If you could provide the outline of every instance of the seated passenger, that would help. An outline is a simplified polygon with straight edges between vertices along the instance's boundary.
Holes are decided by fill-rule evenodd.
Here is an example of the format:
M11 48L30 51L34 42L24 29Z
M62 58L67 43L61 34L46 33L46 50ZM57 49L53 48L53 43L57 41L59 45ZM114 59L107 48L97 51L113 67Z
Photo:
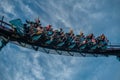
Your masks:
M70 46L70 45L75 43L74 37L75 39L75 37L73 33L70 33L67 37L66 46Z
M65 35L63 31L59 37L59 40L57 46L60 47L64 45L66 40L66 36Z
M101 35L96 38L99 44L100 41L104 41L105 39L105 35L103 34Z
M107 45L108 45L108 41L104 34L100 35L100 36L96 38L97 42L98 48L105 49L106 49Z
M26 23L28 27L32 29L34 26L34 24L35 22L27 20L26 19Z
M47 31L51 30L52 26L53 25L48 25L46 28Z
M52 37L54 40L57 39L58 33L57 35L58 30L54 30L53 33Z
M85 44L86 42L85 37L83 32L81 32L79 33L81 34L77 35L79 42L78 47Z
M80 38L77 34L74 39L75 41L76 46L74 47L78 49L80 44L80 42L79 38Z
M37 33L36 34L38 35L43 33L43 28L38 26L37 29Z
M69 32L70 33L66 33L67 41L68 43L72 41L74 36L73 30L71 28Z
M95 35L94 37L93 33L92 33L87 36L86 37L87 43L90 44L95 43Z
M54 30L52 34L52 35L47 34L47 36L45 36L49 39L46 41L46 44L50 44L55 41L57 37L56 30ZM51 31L46 31L49 32Z
M69 32L70 35L74 34L73 30L71 28Z
M87 49L92 49L92 50L96 48L95 45L96 47L96 42L95 37L92 32L91 34L90 34L86 37L87 43Z
M34 26L32 30L33 32L31 36L32 40L33 41L38 41L41 37L43 32L43 28L39 26L38 25L35 29Z
M25 25L24 23L24 33L27 34L29 33L29 28L26 23Z
M65 32L63 30L61 27L58 32L58 35L60 35Z
M72 49L73 48L75 47L77 43L76 42L76 36L73 35L72 37L72 41L70 43L68 48Z
M85 39L84 33L80 32L80 35L78 36L80 40L80 41L82 44Z
M66 39L66 37L64 33L65 32L61 32L59 36L59 39L58 44L63 43L65 43ZM62 46L62 45L61 44L61 46Z
M87 40L92 40L93 36L94 37L93 33L92 33L87 36L86 37Z
M34 27L37 28L39 26L41 26L39 18L37 18L36 20L35 18Z
M83 32L79 32L81 33L78 35L77 35L79 39L78 49L83 50L86 48L87 41L85 37Z
M32 36L36 34L37 32L37 27L40 25L36 24L38 23L32 22L27 23L30 25L29 31L29 35Z
M36 34L37 30L37 29L32 26L31 25L29 32L30 36L32 36Z
M40 39L42 35L41 34L43 33L43 29L39 27L37 27L35 32L33 32L35 33L31 35L32 42L33 41L39 41L39 39Z

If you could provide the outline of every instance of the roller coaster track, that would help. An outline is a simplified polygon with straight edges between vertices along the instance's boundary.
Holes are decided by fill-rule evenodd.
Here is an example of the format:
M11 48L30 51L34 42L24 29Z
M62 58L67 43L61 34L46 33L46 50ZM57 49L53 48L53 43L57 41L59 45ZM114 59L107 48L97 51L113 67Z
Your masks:
M24 37L21 37L14 32L13 31L12 29L8 28L5 27L8 26L13 26L7 23L2 20L0 20L0 36L5 37L3 38L10 40L7 42L10 42L23 47L33 49L37 51L46 52L44 53L53 54L63 55L70 56L75 56L80 57L80 56L84 57L88 57L92 56L96 57L105 56L113 56L120 57L120 45L108 45L108 48L104 50L97 49L95 50L84 50L74 49L62 48L49 45L46 45L40 42L36 43L29 41Z

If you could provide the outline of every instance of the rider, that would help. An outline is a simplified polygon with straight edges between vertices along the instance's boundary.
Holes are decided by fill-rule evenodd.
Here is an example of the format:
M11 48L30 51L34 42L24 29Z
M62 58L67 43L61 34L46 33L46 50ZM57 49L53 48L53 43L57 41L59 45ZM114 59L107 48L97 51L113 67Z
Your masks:
M46 28L47 31L51 30L52 26L53 25L48 25Z
M103 49L107 47L108 43L109 42L104 34L101 35L97 38L96 38L98 46L98 48L102 48Z

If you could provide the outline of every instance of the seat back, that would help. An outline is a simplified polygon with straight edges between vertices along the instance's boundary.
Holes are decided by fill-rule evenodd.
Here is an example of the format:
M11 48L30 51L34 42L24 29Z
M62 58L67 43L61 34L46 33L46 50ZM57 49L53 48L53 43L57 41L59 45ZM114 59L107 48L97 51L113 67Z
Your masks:
M16 19L9 21L13 26L16 30L19 35L23 36L24 34L24 29L22 21L19 19Z

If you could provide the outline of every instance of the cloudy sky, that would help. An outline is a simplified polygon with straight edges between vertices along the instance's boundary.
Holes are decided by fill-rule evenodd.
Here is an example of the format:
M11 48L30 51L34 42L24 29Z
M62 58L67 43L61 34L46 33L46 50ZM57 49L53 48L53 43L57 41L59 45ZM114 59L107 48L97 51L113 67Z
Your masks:
M23 22L27 19L29 20L33 20L38 17L40 17L42 25L45 26L49 24L53 24L51 25L56 29L61 27L62 28L67 32L71 28L73 29L75 34L77 34L81 31L85 33L86 35L90 33L94 33L96 37L97 36L103 33L106 35L112 44L120 44L120 35L119 37L120 31L120 0L0 0L0 17L5 15L5 20L8 21L17 18L21 18ZM76 57L62 56L50 54L43 53L39 51L36 51L20 47L16 45L10 43L5 47L4 47L0 53L0 80L120 80L120 62L114 56L106 57L96 57L98 58L90 57Z

